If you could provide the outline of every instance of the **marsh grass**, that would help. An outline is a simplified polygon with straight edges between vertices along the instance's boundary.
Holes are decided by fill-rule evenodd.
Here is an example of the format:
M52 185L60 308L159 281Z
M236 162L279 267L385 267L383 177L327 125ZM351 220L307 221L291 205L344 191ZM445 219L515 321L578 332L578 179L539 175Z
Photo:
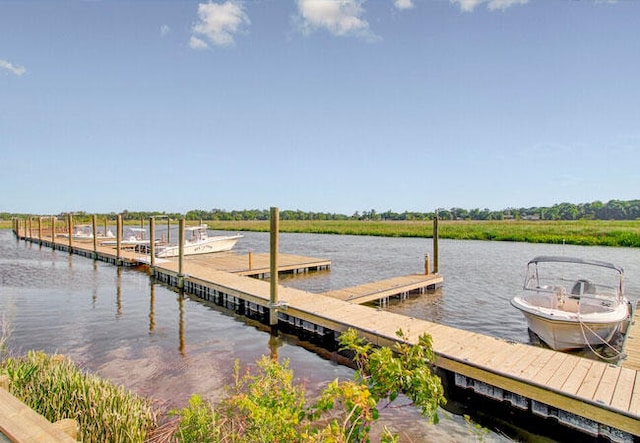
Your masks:
M542 221L507 220L503 221L439 221L439 238L463 240L482 240L561 244L640 247L640 220L624 221L581 220L575 221ZM379 236L390 237L424 237L429 238L433 236L433 221L369 221L347 220L342 221L326 220L298 221L280 220L280 232ZM210 229L244 231L269 232L269 221L207 221Z
M41 352L30 351L26 356L5 358L0 365L0 372L9 375L11 393L52 422L65 418L75 419L79 424L79 440L85 442L104 442L108 441L129 442L143 442L148 432L156 427L156 417L149 400L138 397L126 390L92 374L86 374L79 370L71 360L59 355L50 356Z

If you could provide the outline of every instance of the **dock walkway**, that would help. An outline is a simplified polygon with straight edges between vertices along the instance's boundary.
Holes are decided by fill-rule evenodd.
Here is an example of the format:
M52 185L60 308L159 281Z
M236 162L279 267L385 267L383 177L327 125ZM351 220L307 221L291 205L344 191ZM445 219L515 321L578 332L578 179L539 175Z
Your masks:
M562 423L594 436L604 436L616 441L633 441L640 436L640 371L629 364L636 358L629 356L627 365L614 365L548 349L513 342L361 305L337 298L338 291L332 291L335 296L325 296L280 286L278 321L300 323L340 333L352 328L375 345L388 346L398 341L396 331L403 330L409 343L417 344L420 334L431 334L439 368L454 374L456 386L473 389L499 401L509 402L515 407L543 417L553 417ZM154 276L176 286L181 279L185 290L206 299L212 295L230 297L266 310L270 307L270 282L215 268L207 263L190 260L183 266L183 275L179 277L176 260L158 263L152 270ZM361 287L361 296L364 300L373 288ZM85 255L77 246L72 251ZM133 263L136 258L126 258ZM627 352L632 352L629 343Z

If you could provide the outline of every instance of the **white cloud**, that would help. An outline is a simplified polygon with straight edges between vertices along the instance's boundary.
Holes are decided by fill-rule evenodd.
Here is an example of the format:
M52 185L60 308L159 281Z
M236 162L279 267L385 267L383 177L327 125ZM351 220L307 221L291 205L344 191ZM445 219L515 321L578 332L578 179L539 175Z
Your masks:
M308 34L318 29L323 28L332 34L338 36L344 36L353 35L370 40L377 40L378 38L370 31L368 22L362 18L364 11L362 4L367 0L298 0L298 12L299 16L296 18L303 33Z
M194 36L191 36L189 43L189 45L192 49L201 50L207 49L209 47L207 43L204 41Z
M394 6L398 9L402 10L411 9L414 7L413 1L411 0L394 0Z
M5 69L9 71L18 76L20 76L26 73L26 68L22 66L17 66L5 60L0 59L0 69Z
M199 21L193 26L192 30L194 34L191 38L190 42L190 46L195 49L203 49L208 47L207 40L214 45L219 46L231 46L235 43L234 39L234 35L243 31L245 26L251 23L241 4L233 0L228 0L223 3L202 3L198 5L198 9Z
M171 30L171 29L168 25L164 24L160 27L161 36L164 36L163 37L169 34Z
M503 10L513 5L520 4L524 4L528 2L528 0L450 0L451 3L458 4L463 12L472 12L478 5L486 3L489 10Z

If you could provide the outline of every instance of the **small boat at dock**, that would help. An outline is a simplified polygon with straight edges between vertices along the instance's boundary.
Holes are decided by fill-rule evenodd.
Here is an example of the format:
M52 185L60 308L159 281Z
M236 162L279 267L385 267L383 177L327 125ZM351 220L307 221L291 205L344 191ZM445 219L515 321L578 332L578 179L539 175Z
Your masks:
M89 241L93 240L93 225L89 224L81 224L73 227L71 235L72 240L77 241ZM98 230L95 238L100 239L115 238L115 236L111 230L107 230L106 235L105 235L104 231ZM58 237L69 238L69 233L59 233L55 235Z
M560 256L542 256L532 259L527 265L527 272L522 293L512 298L511 304L523 313L527 321L529 329L551 348L557 350L571 350L608 344L616 332L621 331L631 314L631 306L623 291L624 272L622 268L607 262Z
M206 223L198 226L185 228L184 255L190 255L222 252L231 250L239 239L243 237L239 234L231 235L209 236ZM179 245L174 245L162 246L157 246L155 255L160 258L175 257L179 255Z

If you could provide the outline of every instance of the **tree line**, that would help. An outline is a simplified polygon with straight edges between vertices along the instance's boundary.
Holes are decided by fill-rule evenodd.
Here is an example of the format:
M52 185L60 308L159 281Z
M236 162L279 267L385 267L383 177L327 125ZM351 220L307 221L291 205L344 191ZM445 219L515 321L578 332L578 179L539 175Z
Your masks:
M534 220L640 220L640 200L611 200L605 203L598 201L577 204L569 203L561 203L548 207L510 208L495 211L488 209L439 208L433 211L425 212L405 211L400 213L392 211L378 212L374 209L357 211L351 215L326 212L310 212L298 210L280 210L280 220L366 220L387 221L433 220L436 215L442 220L507 220L511 219ZM124 220L137 220L153 216L174 219L185 218L192 221L200 220L223 221L246 220L268 220L270 216L270 209L226 210L222 209L200 210L190 210L185 214L154 211L132 211L124 209L121 214ZM10 220L15 217L36 216L32 214L21 214L0 212L0 220ZM81 219L88 219L93 215L82 211L77 211L72 214ZM105 214L95 214L101 217L116 219L117 213L112 212ZM57 217L64 217L68 213L59 213Z

